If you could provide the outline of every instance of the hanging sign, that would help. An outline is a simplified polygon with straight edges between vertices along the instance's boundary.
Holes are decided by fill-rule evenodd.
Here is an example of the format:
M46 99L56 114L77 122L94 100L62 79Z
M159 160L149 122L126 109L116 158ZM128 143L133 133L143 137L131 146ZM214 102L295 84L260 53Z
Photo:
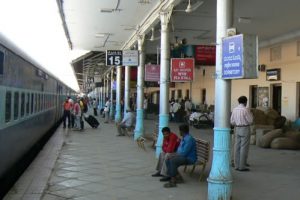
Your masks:
M119 50L107 50L106 53L106 65L109 66L137 66L139 65L138 52L137 50L123 50L125 51Z
M122 51L120 50L107 50L106 53L106 66L117 66L122 65L122 58L123 60Z
M171 61L171 82L186 82L193 81L194 71L194 59L192 58L172 58Z
M125 66L137 66L139 65L138 52L137 50L123 50L123 56L122 65Z
M257 78L258 74L257 63L258 55L257 57L258 51L258 47L257 42L258 44L257 36L240 34L234 36L223 38L222 43L222 79L228 79Z
M145 67L145 81L158 82L160 81L160 65L148 64L146 64Z

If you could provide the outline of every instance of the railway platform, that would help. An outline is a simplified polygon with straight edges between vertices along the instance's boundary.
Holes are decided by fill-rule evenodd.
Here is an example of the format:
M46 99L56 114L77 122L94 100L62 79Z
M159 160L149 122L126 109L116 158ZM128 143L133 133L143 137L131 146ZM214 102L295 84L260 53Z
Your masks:
M139 148L133 138L127 136L117 137L117 130L114 123L105 124L103 118L97 117L101 125L96 129L92 129L86 122L84 132L63 129L61 125L32 164L28 168L4 199L9 200L21 199L26 200L64 200L68 199L81 200L146 200L150 199L163 200L207 200L207 181L199 181L200 169L196 169L192 175L183 172L183 168L179 168L184 179L184 183L178 184L176 188L164 188L158 177L150 177L155 171L156 159L154 150L151 146L153 142L148 139L145 143L145 149ZM293 151L264 149L251 145L249 154L250 172L239 172L232 169L233 181L233 199L252 200L256 199L269 200L279 200L284 199L295 200L299 199L300 193L299 189L300 181L300 151ZM190 134L213 143L213 129L195 129L191 127ZM150 136L158 119L154 118L145 120L145 134ZM178 134L178 124L170 123L171 130ZM206 168L204 180L208 176L211 163Z

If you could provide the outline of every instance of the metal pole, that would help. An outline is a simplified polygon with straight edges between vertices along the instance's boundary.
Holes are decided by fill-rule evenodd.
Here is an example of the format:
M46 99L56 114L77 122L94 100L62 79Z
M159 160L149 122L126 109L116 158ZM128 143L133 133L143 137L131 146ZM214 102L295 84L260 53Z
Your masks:
M120 122L121 120L121 84L122 70L122 66L117 66L117 78L116 95L116 107L115 122Z
M161 151L163 139L163 136L161 131L163 127L168 127L169 125L169 85L170 63L170 54L169 33L169 23L171 12L162 12L161 14L160 12L161 28L161 51L160 56L161 54L160 77L160 103L159 112L160 110L159 119L159 131L158 138L156 146L156 157L159 157L159 155Z
M136 103L137 107L136 112L136 124L135 128L134 139L136 140L141 136L143 135L144 131L144 111L143 107L144 93L144 79L145 61L144 42L144 35L139 35L138 40L139 59L139 63L137 75L137 98Z
M114 97L113 93L114 81L114 68L112 68L111 71L110 76L111 74L110 84L111 82L110 89L110 98L111 102L110 107L110 114L109 112L110 116L110 120L111 118L113 121L114 115L114 109L113 102L114 98L112 97Z
M232 178L230 166L230 121L231 87L231 80L227 80L221 79L222 67L222 48L221 43L223 37L226 37L226 33L228 28L232 27L233 21L233 0L217 0L217 27L216 34L217 38L216 59L215 103L215 117L214 138L213 157L212 166L208 180L208 200L217 200L221 199L226 200L230 200L232 191Z
M131 80L130 75L131 77L130 71L131 67L130 66L126 66L125 69L125 84L124 99L124 116L126 112L126 109L130 108L130 78Z

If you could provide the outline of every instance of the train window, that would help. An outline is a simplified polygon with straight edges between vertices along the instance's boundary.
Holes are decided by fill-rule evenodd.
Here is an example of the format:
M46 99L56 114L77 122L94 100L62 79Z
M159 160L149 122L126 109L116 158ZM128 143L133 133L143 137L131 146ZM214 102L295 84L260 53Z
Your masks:
M35 113L38 112L38 96L39 95L35 94L35 101L34 99L35 110L34 111Z
M34 95L35 94L31 93L31 115L33 113L34 105Z
M21 95L21 117L23 117L25 113L25 95L23 92Z
M0 75L3 74L4 66L4 52L0 51Z
M14 92L14 120L18 119L19 111L19 92Z
M30 114L29 113L30 97L30 95L31 94L27 93L26 102L26 115Z
M9 122L11 119L11 97L12 95L10 91L7 91L6 94L5 109L5 122Z

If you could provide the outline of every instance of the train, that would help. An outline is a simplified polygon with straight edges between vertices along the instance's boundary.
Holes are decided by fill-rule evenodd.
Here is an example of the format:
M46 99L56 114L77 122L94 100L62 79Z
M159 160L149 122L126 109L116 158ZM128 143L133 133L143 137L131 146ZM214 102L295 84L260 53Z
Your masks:
M75 96L76 92L61 81L4 36L0 33L0 164L0 199L9 189L13 183L26 167L24 163L28 162L26 157L35 154L36 150L42 148L42 143L59 124L61 121L63 113L63 103L67 96Z

